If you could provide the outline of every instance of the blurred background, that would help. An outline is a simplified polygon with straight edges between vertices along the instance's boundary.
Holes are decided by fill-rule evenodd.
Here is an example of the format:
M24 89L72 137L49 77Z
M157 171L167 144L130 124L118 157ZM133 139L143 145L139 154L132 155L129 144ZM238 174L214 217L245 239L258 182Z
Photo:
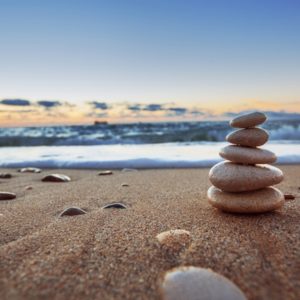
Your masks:
M228 120L241 113L259 110L267 113L268 121L262 126L270 132L270 142L265 146L279 155L278 163L300 163L300 4L293 0L214 1L152 0L113 0L109 1L79 0L70 1L64 0L43 1L35 0L0 0L0 31L1 37L0 62L0 166L18 167L22 166L91 168L108 167L112 168L189 167L209 166L219 160L218 151L230 129Z

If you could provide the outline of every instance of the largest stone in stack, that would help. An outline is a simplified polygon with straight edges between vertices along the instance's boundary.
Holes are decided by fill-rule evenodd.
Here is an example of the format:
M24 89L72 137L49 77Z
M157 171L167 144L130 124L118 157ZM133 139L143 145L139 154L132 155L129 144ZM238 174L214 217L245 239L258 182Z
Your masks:
M212 167L209 173L209 178L213 186L209 188L208 193L209 203L215 207L224 211L240 213L258 213L270 211L280 208L284 202L284 196L281 191L272 186L279 183L283 180L283 174L281 170L270 165L276 161L276 155L270 151L257 147L266 143L269 136L267 132L260 128L256 127L266 121L266 117L263 113L255 112L239 116L231 121L230 126L238 128L243 128L230 133L226 138L227 141L233 144L225 147L219 152L220 156L226 160L219 163Z

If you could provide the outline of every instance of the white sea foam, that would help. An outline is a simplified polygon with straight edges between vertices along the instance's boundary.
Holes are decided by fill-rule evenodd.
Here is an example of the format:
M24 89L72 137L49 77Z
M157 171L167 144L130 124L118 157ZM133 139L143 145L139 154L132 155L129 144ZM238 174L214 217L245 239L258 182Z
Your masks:
M25 167L30 166L44 168L147 168L170 168L209 167L222 160L218 154L219 149L227 144L225 143L216 142L212 143L174 143L154 144L132 145L113 145L91 146L50 146L28 147L6 147L0 148L0 167ZM288 143L284 142L280 143L268 143L266 148L276 153L278 157L278 164L295 164L300 163L300 142Z

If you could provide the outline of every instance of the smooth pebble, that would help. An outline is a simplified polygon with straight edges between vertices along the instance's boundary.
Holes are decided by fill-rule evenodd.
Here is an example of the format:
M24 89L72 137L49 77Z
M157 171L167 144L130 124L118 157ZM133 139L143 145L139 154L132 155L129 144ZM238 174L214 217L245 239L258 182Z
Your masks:
M161 294L163 300L246 300L246 298L242 291L231 281L225 277L212 271L213 270L189 266L191 267L178 267L167 272L164 277L160 288Z
M224 191L231 192L239 192L255 190L280 183L283 179L283 174L281 170L275 167L268 165L245 165L232 163L232 162L225 161L219 163L212 167L209 173L209 178L212 184L217 187Z
M102 208L105 209L113 208L122 209L126 209L127 207L126 205L120 202L113 202L115 203L110 203L103 206Z
M284 194L285 201L286 200L294 200L295 198L295 196L291 194Z
M244 114L236 117L230 121L230 125L233 127L240 128L249 128L254 127L261 124L265 122L267 118L265 114L261 112L254 112L250 113Z
M111 175L114 173L110 170L105 170L107 171L102 171L97 174L100 176Z
M273 187L269 187L265 188L255 191L247 192L233 193L225 192L213 186L211 186L208 191L208 195L209 203L216 208L227 212L240 213L262 213L275 210L280 208L284 203L284 197L283 193L279 190Z
M238 145L252 147L256 147L264 145L268 140L269 139L269 135L267 131L261 128L249 128L245 129L241 129L234 131L230 133L226 136L226 140L230 143Z
M192 240L190 232L186 230L180 229L174 229L176 230L171 230L160 233L156 236L156 238L161 246L166 249L169 250L176 252L181 250L189 246Z
M71 181L70 177L66 176L68 175L58 174L49 174L51 175L47 175L41 180L44 182L69 182Z
M0 192L0 200L11 200L16 198L16 194L15 193L7 192Z
M277 159L276 155L272 152L268 150L264 149L245 147L234 145L230 145L225 147L220 150L219 155L223 158L232 162L246 164L263 164L274 163Z
M67 208L61 212L59 216L61 217L66 216L72 216L86 214L86 211L78 207L71 207Z
M33 167L29 167L25 168L21 168L20 170L17 170L22 173L27 173L25 172L32 173L41 173L42 171L41 169Z
M0 178L3 179L7 179L12 178L12 175L9 173L0 173Z

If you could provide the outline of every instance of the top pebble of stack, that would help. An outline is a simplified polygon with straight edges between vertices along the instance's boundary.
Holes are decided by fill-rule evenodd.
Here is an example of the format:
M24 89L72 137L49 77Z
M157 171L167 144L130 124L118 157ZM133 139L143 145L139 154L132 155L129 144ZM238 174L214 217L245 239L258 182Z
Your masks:
M230 123L231 126L237 128L251 128L261 124L265 122L267 118L266 115L260 112L254 112L252 113L244 114L244 115L234 118Z

